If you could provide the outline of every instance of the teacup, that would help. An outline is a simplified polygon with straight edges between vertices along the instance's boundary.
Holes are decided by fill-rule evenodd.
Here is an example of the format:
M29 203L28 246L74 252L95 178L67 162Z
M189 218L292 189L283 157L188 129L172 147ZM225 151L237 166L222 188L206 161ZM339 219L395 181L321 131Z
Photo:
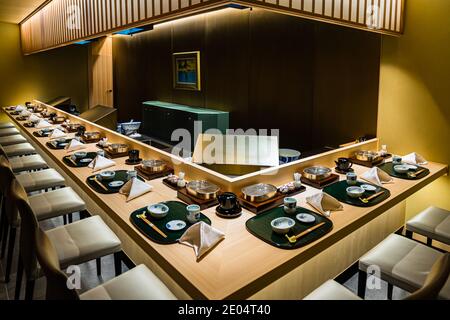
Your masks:
M356 173L352 172L350 172L346 174L346 178L348 186L349 185L356 185L357 183L357 177Z
M402 162L402 157L398 156L393 156L392 162L395 164L401 164Z
M219 203L221 209L226 210L230 210L235 209L238 204L236 195L234 193L228 192L226 192L217 196Z
M133 170L129 170L128 172L127 170L127 180L131 180L132 178L136 178L137 176L137 171Z
M105 151L103 150L99 150L95 153L97 153L97 155L99 155L103 157L105 157Z
M291 197L285 197L284 200L284 208L283 206L284 211L288 214L294 214L296 211L297 205L297 201L295 198Z
M351 159L345 158L338 158L337 162L336 160L335 162L339 170L343 170L343 171L347 170L351 168L353 164L350 160Z
M186 207L187 211L187 215L186 217L189 222L193 224L194 223L198 222L200 219L200 206L195 204L191 204L193 205L189 205Z
M140 154L139 150L133 149L134 150L129 150L128 154L129 156L129 161L131 162L135 162L139 160L139 152Z

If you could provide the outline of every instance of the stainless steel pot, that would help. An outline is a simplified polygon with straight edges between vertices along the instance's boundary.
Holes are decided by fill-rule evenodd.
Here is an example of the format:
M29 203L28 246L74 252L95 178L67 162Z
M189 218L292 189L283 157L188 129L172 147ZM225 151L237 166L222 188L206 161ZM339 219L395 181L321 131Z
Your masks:
M188 182L186 185L186 189L188 193L198 198L207 200L216 198L218 193L220 189L217 185L211 183L205 180L195 180Z
M377 153L372 151L358 151L355 153L355 157L357 160L364 161L368 161L370 162L378 160L380 157L381 156Z
M159 172L163 171L166 167L166 163L164 161L160 160L143 160L142 162L142 166L144 170L151 172Z
M276 187L270 184L258 183L260 184L251 185L243 188L241 191L243 194L245 200L253 202L262 202L267 200L275 196L277 191Z
M331 175L331 169L326 167L320 166L314 166L306 168L303 171L303 176L307 179L314 181L318 181L327 178Z
M128 146L127 144L123 144L113 143L108 146L108 150L113 153L124 153L128 152Z

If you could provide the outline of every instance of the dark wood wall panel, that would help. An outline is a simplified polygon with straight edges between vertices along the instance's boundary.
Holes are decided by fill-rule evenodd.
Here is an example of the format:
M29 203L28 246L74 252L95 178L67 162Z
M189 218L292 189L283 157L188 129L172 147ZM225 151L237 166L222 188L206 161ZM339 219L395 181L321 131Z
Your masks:
M229 111L231 128L280 129L280 146L308 150L327 145L336 145L365 134L375 134L376 130L380 36L336 26L324 26L319 23L257 9L244 11L231 9L226 12L217 12L194 17L178 22L156 26L154 30L128 37L113 37L113 50L115 94L114 99L121 120L141 119L142 101L157 100ZM172 52L201 51L202 88L200 92L173 89L172 68ZM354 126L349 125L355 115L362 116Z

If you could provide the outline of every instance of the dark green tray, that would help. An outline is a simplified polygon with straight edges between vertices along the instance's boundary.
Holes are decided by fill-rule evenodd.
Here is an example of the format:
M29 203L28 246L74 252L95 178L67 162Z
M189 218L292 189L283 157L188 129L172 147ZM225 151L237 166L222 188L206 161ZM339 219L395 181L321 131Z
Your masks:
M127 179L127 170L115 170L116 174L114 178L110 180L104 181L98 179L101 184L105 186L108 190L107 192L94 181L90 179L98 174L98 173L95 174L90 176L86 179L86 183L94 190L99 193L106 194L111 194L118 193L120 189L123 185L119 187L109 187L108 184L113 181L119 180L124 182L125 184L128 180ZM138 176L138 177L141 181L145 180Z
M377 189L375 192L365 192L361 197L367 197L383 190L385 193L372 200L366 204L362 202L359 198L352 198L347 195L346 190L347 187L350 187L344 179L343 181L337 182L323 189L323 192L327 193L335 198L339 201L355 206L362 207L370 207L380 203L390 197L390 192L388 189L371 184L366 182L358 181L355 186L360 186L364 184L374 185Z
M85 163L81 163L80 160L82 159L78 159L74 160L76 164L76 166L69 158L72 156L70 155L63 157L63 162L69 166L72 167L87 167L89 164L89 162ZM85 158L89 158L96 159L94 158L98 155L97 154L96 152L88 152Z
M246 226L248 231L255 236L268 243L276 247L283 249L295 249L306 245L320 238L333 229L333 224L331 220L306 208L300 207L297 208L297 212L294 214L287 215L284 211L283 207L278 207L258 215L246 221ZM272 220L281 217L289 217L295 220L295 226L289 231L288 236L299 234L309 228L322 222L326 222L323 226L300 238L295 244L291 244L288 240L285 235L278 234L272 231L271 224ZM312 223L303 223L297 220L295 217L298 213L310 213L316 217L316 221Z
M422 178L430 174L430 171L427 169L416 177L414 178L409 177L406 173L404 174L398 173L393 170L394 165L392 162L388 162L378 166L379 168L389 174L390 176L402 179L409 180L417 180ZM418 167L417 171L422 169L424 168L416 165ZM412 173L415 170L411 170Z
M56 150L61 150L65 148L65 146L61 146L55 141L57 140L53 140L51 141L47 141L46 144L49 148ZM70 143L70 142L72 139L73 138L68 138L64 140L66 140L66 143Z
M146 236L153 241L162 244L170 244L177 243L178 240L188 228L192 225L186 218L187 211L186 208L187 205L178 201L161 202L165 204L169 207L169 212L167 216L161 219L156 219L148 214L146 216L148 220L154 224L163 232L168 236L164 238L145 222L136 216L147 210L146 206L131 213L130 218L131 222ZM186 222L186 226L184 229L177 231L171 231L165 227L166 223L172 220L182 220ZM211 225L211 220L201 212L200 216L200 220L210 225Z

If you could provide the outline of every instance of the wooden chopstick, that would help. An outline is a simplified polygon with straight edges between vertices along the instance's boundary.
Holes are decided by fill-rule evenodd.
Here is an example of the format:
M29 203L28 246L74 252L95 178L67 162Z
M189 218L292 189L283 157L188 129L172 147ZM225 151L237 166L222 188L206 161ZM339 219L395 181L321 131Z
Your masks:
M385 191L381 191L377 193L366 198L366 199L364 200L369 201L377 197L382 195Z
M95 176L91 179L93 180L106 191L108 191L108 190L101 182L97 180L96 176Z
M144 213L141 215L139 215L139 218L143 220L145 222L157 232L162 236L165 238L167 238L167 235L162 231L155 225L152 223L146 218L145 219Z
M296 240L308 234L318 228L325 224L327 222L322 222L312 227L307 229L299 234L293 237Z

